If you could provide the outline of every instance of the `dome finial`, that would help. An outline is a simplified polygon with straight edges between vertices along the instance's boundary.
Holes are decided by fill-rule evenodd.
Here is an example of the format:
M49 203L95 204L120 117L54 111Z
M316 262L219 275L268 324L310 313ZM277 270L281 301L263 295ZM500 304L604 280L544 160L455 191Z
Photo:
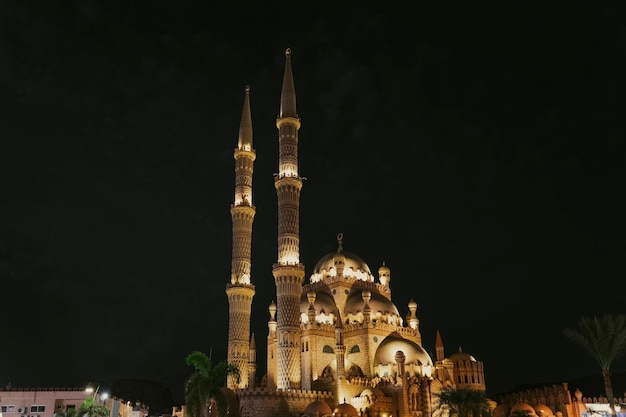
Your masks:
M343 244L343 233L340 233L337 235L338 247L337 253L342 253L343 251L342 242Z

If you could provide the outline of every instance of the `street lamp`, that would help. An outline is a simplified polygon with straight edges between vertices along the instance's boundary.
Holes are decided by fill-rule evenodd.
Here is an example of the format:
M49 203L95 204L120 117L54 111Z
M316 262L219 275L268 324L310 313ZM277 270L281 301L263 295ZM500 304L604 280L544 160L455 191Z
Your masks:
M100 386L99 384L95 390L94 390L92 386L88 385L85 390L85 393L89 394L94 401L95 404L96 397L99 391ZM108 392L102 392L99 397L103 405L104 403L105 405L107 398L108 400L109 396Z
M87 385L87 386L85 389L85 393L92 395L92 398L94 398L97 393L97 392L99 388L99 384L98 386L94 393L94 391L93 387L91 385Z

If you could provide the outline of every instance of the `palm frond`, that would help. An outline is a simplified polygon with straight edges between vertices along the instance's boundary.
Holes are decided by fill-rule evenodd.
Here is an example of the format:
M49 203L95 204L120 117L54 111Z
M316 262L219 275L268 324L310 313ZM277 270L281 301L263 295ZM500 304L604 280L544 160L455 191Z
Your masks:
M489 410L489 404L484 392L467 388L456 388L446 387L439 392L433 394L436 400L433 410L433 416L438 417L447 415L455 417L466 417L475 412L479 415L487 414Z
M185 396L186 408L189 412L191 417L202 417L212 399L217 409L219 416L226 416L229 405L227 399L222 390L229 375L235 375L238 383L240 378L239 369L233 364L223 361L213 367L210 356L198 351L194 351L186 357L186 361L187 365L195 367L195 371L188 378L185 382Z
M228 412L228 402L224 394L220 389L216 389L213 393L212 398L214 399L217 409L219 417L220 416L226 416Z
M623 356L626 351L626 315L614 315L606 314L600 317L596 316L592 317L581 317L578 329L564 329L563 334L590 355L600 366L603 371L609 371L613 361Z
M208 356L204 353L199 351L194 351L187 356L186 361L187 366L193 366L197 371L206 372L210 372L212 366L211 361Z

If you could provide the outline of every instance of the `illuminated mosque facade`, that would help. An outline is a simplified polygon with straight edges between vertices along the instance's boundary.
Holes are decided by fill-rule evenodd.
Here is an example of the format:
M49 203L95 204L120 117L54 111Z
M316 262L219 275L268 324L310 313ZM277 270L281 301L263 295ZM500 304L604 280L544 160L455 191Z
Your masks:
M253 200L253 170L256 153L254 149L250 102L250 88L246 87L237 146L234 151L235 169L234 201L231 206L232 228L232 253L231 276L226 288L229 306L228 361L238 367L241 378L229 377L225 391L230 403L229 415L246 417L284 416L308 417L338 416L405 417L431 416L434 394L446 386L486 390L483 363L461 350L446 358L440 333L436 334L435 359L423 348L416 301L409 302L404 317L391 299L390 268L383 264L375 275L360 257L343 249L342 234L337 235L337 251L321 257L306 280L304 265L300 262L299 207L303 179L298 172L298 133L302 123L296 111L296 97L291 64L291 52L287 48L277 127L279 152L278 167L274 180L278 203L277 259L272 268L276 289L276 297L269 307L266 375L257 376L256 341L250 330L251 310L255 289L251 276L252 228L256 210Z

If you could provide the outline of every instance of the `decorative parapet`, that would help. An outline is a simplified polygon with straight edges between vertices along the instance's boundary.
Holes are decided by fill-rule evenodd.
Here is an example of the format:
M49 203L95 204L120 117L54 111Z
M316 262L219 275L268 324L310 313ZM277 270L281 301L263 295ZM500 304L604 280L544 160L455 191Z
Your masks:
M369 281L365 281L351 276L346 277L330 276L325 276L322 280L305 284L302 291L305 293L309 291L315 291L321 289L325 289L328 285L339 282L346 282L352 284L354 289L368 290L377 292L383 295L389 299L391 298L390 289L388 286L382 284Z
M404 337L411 338L419 338L420 334L419 330L408 327L397 326L381 321L374 321L367 323L354 322L349 324L344 324L344 332L350 332L365 329L375 329L380 330L386 332L396 332Z
M310 323L306 322L308 323L301 323L301 329L306 330L318 330L331 333L334 334L335 326L335 324L331 323Z
M304 398L309 397L313 399L321 399L328 400L333 398L333 394L327 391L294 389L286 390L281 390L265 387L256 387L252 388L242 388L235 391L240 398L261 397L270 397L297 398Z
M38 388L32 387L12 387L6 388L0 387L0 391L19 391L23 392L28 391L84 391L86 388L74 387L36 387Z
M515 404L520 402L528 404L534 407L540 404L546 405L555 413L559 411L563 414L563 417L575 417L576 415L572 406L573 401L568 387L568 383L565 382L561 384L555 384L547 386L527 389L495 396L494 400L500 404L504 404L510 407Z
M582 397L581 401L585 404L608 404L608 400L605 396L601 396L599 397ZM617 397L614 398L615 402L619 404L626 404L626 396L621 398Z

